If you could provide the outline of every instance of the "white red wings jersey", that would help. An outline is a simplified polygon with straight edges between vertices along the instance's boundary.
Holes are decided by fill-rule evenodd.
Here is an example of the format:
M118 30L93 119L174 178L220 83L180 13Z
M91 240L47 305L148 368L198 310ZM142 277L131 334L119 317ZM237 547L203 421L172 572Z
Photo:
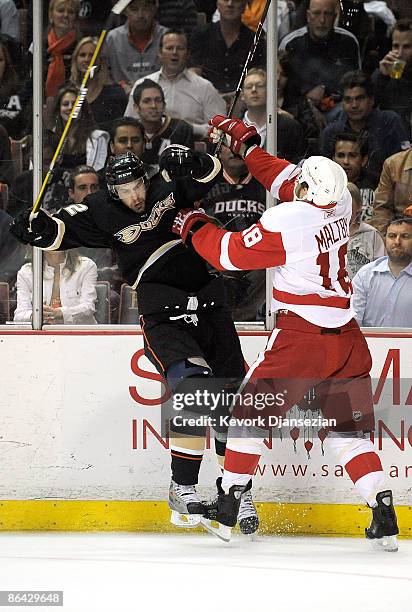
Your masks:
M298 172L295 165L275 157L256 147L246 158L248 169L271 193L283 203L269 209L263 214L259 221L242 232L229 232L207 223L193 235L192 243L197 252L217 269L234 270L244 270L272 268L273 296L272 310L289 309L313 324L325 327L340 327L355 316L350 303L352 289L346 270L346 254L352 208L351 196L347 188L341 200L327 207L318 207L309 202L293 201L293 189Z

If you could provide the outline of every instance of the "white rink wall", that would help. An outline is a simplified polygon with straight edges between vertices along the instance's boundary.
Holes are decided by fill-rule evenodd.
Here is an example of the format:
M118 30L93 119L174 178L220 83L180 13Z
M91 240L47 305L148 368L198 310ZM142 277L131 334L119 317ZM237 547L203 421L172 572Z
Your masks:
M2 466L0 478L0 499L7 500L47 498L109 500L164 500L170 478L167 440L160 441L159 420L161 387L153 368L143 354L143 339L139 332L96 332L54 332L42 333L22 332L0 333L1 358L0 379L0 454ZM326 440L324 457L315 430L309 461L300 436L295 454L289 432L285 428L283 440L273 439L271 448L265 448L255 480L255 500L315 503L358 503L359 499L351 490L349 480L330 454ZM412 392L408 393L412 379L412 337L377 337L373 334L367 340L373 356L373 378L386 380L380 399L404 420L402 436L378 435L375 441L398 503L407 506L412 500ZM250 365L266 341L266 335L240 334L246 360ZM210 489L218 472L213 451L208 451L200 474L204 493ZM398 392L399 379L405 379Z

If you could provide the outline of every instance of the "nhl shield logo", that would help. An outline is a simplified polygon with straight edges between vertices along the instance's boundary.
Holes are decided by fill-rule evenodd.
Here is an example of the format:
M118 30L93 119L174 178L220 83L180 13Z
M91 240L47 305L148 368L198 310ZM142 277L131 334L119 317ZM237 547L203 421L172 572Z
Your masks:
M359 422L362 418L362 412L360 411L353 411L352 415L355 422Z

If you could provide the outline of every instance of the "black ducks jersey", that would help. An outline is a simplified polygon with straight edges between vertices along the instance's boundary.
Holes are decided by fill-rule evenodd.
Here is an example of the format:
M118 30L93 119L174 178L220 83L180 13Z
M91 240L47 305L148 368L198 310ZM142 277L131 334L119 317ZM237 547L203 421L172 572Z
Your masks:
M166 182L159 173L151 178L146 195L145 212L138 213L128 208L119 200L112 198L105 189L89 195L79 204L74 204L64 207L51 217L58 223L57 234L52 244L37 244L46 250L63 250L81 246L111 248L115 252L120 270L129 285L135 288L140 281L153 281L190 291L196 290L205 285L209 279L206 263L191 249L184 246L171 230L176 211L182 208L192 207L194 203L204 197L213 184L220 178L220 164L217 159L210 156L210 171L201 180L187 177Z

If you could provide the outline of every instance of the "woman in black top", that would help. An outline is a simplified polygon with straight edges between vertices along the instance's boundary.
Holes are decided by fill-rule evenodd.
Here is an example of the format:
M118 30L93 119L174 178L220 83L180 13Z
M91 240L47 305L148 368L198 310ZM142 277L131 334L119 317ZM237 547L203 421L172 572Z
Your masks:
M85 99L78 117L74 119L67 134L62 157L62 167L72 169L79 165L85 164L91 166L97 171L104 167L107 155L107 145L109 141L109 136L107 132L97 129L94 119L87 101ZM55 103L49 119L49 126L56 134L60 138L65 128L78 94L78 89L70 83L61 88L55 99Z
M0 40L0 123L7 131L9 136L16 140L21 139L30 132L31 102L19 81L18 75L12 62L9 50L7 45L4 41Z

